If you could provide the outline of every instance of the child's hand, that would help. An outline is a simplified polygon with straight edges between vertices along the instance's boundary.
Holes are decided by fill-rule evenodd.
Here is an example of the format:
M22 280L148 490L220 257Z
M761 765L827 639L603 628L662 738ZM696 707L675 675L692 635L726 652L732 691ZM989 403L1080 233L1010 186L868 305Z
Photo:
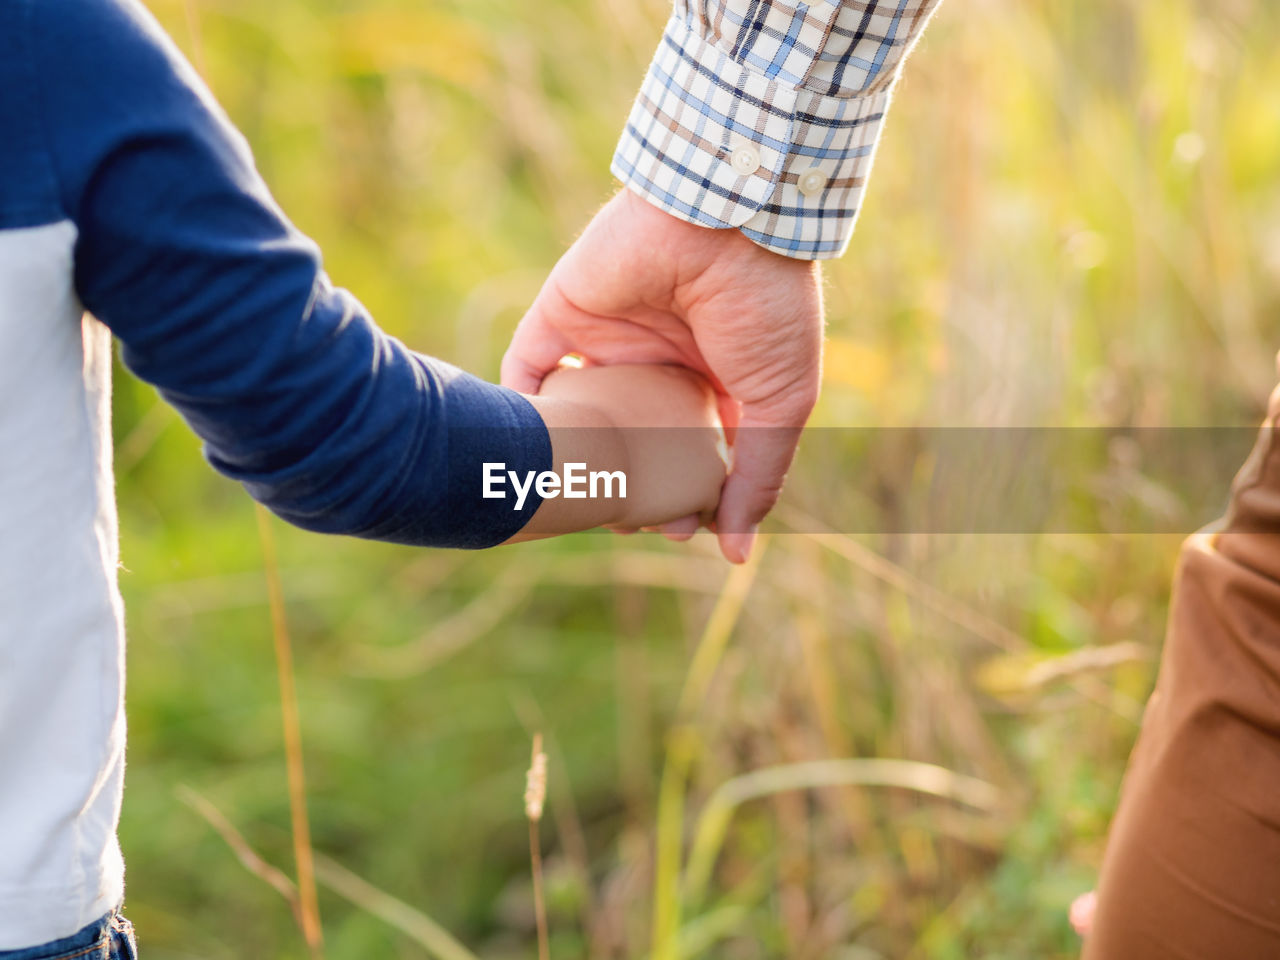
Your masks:
M594 407L620 430L630 467L628 478L632 488L623 517L611 525L627 528L657 525L697 513L709 521L714 514L725 475L725 450L714 391L703 377L683 367L658 365L618 365L581 368L563 367L546 377L539 395L578 402Z
M566 463L586 463L586 473L621 471L625 476L626 498L617 496L620 484L615 480L610 491L601 482L594 495L581 499L545 498L532 520L514 539L521 540L601 526L628 528L655 526L695 514L712 518L726 473L725 451L714 392L702 377L681 367L652 365L617 365L559 369L545 378L539 396L529 398L542 415L551 436L556 472L564 477Z

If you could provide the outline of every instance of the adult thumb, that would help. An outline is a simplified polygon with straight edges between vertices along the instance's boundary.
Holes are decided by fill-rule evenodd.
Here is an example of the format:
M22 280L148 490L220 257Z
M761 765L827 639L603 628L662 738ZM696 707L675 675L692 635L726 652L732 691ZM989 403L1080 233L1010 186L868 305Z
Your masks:
M525 394L537 394L543 380L573 348L571 343L552 322L546 296L544 292L538 296L518 325L501 363L501 385Z

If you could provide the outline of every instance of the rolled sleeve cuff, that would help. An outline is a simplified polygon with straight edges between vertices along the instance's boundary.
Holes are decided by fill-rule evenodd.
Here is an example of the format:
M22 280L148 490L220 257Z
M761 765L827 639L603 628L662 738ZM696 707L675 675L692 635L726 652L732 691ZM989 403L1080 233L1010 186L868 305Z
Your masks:
M422 499L441 515L432 518L428 510L414 509L402 513L412 521L400 531L400 540L467 549L481 549L500 544L524 528L543 500L532 488L520 510L515 508L510 498L489 498L484 495L485 463L497 463L521 476L552 470L553 462L552 444L545 423L528 399L516 392L482 380L439 361L433 361L437 370L444 370L444 414L447 424L444 498L438 496L439 470L419 469L410 473L423 488Z
M701 36L689 22L674 16L669 22L632 109L611 164L613 175L650 202L685 221L715 228L739 228L750 239L769 250L797 259L827 259L841 256L849 244L890 96L887 88L864 97L827 97L750 69Z

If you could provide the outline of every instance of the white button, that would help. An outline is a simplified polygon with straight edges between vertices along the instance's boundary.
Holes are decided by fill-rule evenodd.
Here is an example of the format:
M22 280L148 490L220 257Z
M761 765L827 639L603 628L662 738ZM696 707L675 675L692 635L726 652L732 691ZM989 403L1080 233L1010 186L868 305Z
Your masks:
M807 170L800 174L798 180L798 186L801 193L806 197L810 197L821 192L827 184L829 177L820 169L815 167Z
M731 165L738 174L745 176L755 173L761 164L759 153L755 148L749 145L742 145L735 149L731 157Z

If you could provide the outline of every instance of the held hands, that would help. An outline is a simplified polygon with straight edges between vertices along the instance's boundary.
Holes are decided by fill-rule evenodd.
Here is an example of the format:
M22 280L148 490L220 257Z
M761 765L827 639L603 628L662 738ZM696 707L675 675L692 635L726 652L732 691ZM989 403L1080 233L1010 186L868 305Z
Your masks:
M685 368L657 365L616 365L607 367L559 368L543 380L540 395L528 397L543 418L551 438L555 473L562 479L572 475L572 464L578 464L579 488L587 491L587 497L555 496L544 498L533 518L513 540L527 540L600 526L626 530L655 526L688 516L709 519L715 514L726 472L724 438L720 426L715 393L703 377ZM593 474L601 479L598 485L590 479Z
M535 393L564 356L574 352L594 364L678 364L706 375L716 392L721 417L734 439L734 465L714 514L722 553L734 563L747 559L756 527L776 501L799 440L799 434L818 396L823 315L816 263L785 258L758 247L736 230L712 230L683 222L624 190L605 205L555 267L517 330L502 365L502 384L528 394ZM691 534L698 517L688 515L673 528Z

